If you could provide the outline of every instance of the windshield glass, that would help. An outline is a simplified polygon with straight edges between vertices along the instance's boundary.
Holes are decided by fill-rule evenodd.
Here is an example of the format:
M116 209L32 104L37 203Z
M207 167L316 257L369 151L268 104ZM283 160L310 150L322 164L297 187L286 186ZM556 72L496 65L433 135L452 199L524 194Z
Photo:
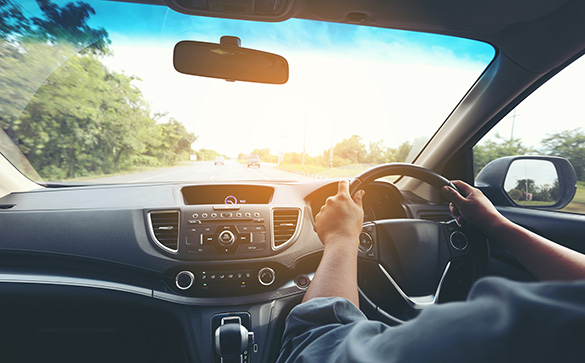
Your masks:
M39 0L18 2L0 1L0 29L2 60L0 71L0 139L4 143L0 151L14 165L35 181L135 182L209 180L293 180L314 177L349 177L379 162L412 161L494 56L493 47L476 41L420 33L293 19L278 24L188 16L161 6L100 1L75 2ZM289 81L283 85L236 82L180 74L173 68L173 48L178 41L193 40L218 43L223 35L240 37L242 47L277 53L287 59L290 69ZM13 151L7 144L9 138L16 146Z

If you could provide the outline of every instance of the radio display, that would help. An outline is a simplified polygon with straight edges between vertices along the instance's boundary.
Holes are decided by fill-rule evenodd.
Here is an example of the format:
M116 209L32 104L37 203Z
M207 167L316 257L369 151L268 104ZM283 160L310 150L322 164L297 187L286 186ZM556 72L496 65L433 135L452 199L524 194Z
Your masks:
M267 204L271 201L274 191L272 187L263 186L241 185L205 185L203 186L193 186L183 187L181 191L186 205L205 205L209 204L213 205L236 204Z

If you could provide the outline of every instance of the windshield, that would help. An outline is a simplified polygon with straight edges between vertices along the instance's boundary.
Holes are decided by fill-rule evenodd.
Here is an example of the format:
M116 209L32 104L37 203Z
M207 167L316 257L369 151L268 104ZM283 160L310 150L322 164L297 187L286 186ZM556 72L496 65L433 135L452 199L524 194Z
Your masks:
M0 153L34 181L136 182L212 180L295 180L313 177L350 177L379 162L412 161L494 56L493 47L476 41L420 33L293 19L278 24L188 16L161 6L98 1L72 2L43 0L16 2L0 1L1 20L0 119ZM287 59L290 69L289 81L284 86L238 82L179 74L173 67L173 48L178 41L193 40L218 43L222 35L239 36L243 47L276 53ZM8 137L20 151L10 150Z

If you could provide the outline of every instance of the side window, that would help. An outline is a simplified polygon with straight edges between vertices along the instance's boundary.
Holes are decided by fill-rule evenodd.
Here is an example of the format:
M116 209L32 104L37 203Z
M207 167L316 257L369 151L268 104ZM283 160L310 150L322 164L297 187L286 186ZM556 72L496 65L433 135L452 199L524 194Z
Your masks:
M577 178L577 191L572 202L561 211L585 214L585 103L583 97L585 93L585 57L582 57L551 79L521 103L494 127L474 148L475 175L490 161L504 156L523 155L549 155L567 158L574 167ZM527 185L531 186L531 180L517 180L520 184L507 186L510 190L514 189L513 194L518 194L519 202L526 202L527 191ZM554 189L554 180L547 188ZM537 187L534 192L539 192ZM516 190L525 191L521 193Z

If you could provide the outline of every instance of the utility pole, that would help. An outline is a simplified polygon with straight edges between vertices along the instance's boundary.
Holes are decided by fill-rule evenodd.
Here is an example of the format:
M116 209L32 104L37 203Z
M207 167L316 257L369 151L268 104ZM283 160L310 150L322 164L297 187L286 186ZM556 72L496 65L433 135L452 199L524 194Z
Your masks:
M512 116L512 123L511 132L510 141L513 141L514 137L514 134L515 120L517 116L521 116L517 114L516 107L513 111Z

